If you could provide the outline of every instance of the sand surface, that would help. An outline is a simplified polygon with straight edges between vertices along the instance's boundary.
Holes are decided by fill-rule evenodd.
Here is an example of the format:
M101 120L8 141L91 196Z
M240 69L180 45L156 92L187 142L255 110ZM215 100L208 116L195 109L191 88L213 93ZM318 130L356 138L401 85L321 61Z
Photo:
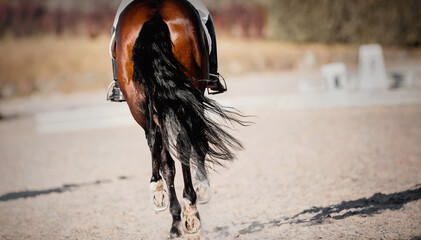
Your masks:
M213 198L209 204L199 206L203 227L202 239L421 239L421 104L397 106L366 106L339 108L288 109L243 108L246 113L256 115L255 125L240 129L236 134L244 143L246 148L227 169L219 168L211 174ZM33 106L26 109L27 114L3 119L0 123L0 239L166 239L169 234L171 217L168 211L156 215L151 205L151 195L148 189L151 169L150 154L141 128L133 124L98 129L44 133L37 131L36 110ZM181 174L177 174L176 190L180 198L183 188ZM18 104L22 109L33 104L35 100L23 100ZM69 102L82 102L83 98L69 96ZM3 104L3 108L12 113L13 105ZM57 101L37 106L57 106Z

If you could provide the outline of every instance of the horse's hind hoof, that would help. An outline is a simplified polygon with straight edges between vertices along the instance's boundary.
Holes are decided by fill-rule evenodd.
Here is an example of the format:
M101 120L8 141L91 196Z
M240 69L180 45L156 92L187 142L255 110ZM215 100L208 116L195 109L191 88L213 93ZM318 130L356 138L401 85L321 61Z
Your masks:
M183 212L182 225L184 233L189 235L198 234L200 233L201 227L201 223L199 214L197 210L194 210L190 212L187 212L186 210L184 211Z
M168 198L169 198L167 191L163 189L164 190L154 192L152 198L153 206L155 211L160 212L165 210L168 208L169 202Z
M161 179L157 182L151 182L150 185L150 189L152 192L152 204L154 208L155 211L159 212L163 211L167 209L169 204L169 196L167 192L164 188L164 184Z
M181 237L182 235L181 231L178 227L174 226L173 225L170 231L170 239L176 239Z
M200 204L205 204L209 202L211 200L212 196L212 192L208 181L206 180L202 181L197 181L194 185L194 189L196 193L197 198L197 202Z
M186 234L185 236L186 240L202 240L203 238L201 237L201 233L199 232L195 234Z

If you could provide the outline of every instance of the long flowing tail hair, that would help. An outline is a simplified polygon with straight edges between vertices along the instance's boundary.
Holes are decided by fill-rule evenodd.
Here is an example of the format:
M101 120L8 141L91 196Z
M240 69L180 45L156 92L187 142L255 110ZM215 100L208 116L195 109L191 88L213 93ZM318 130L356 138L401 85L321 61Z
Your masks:
M223 161L230 161L235 159L234 151L243 149L242 144L228 132L227 126L233 126L233 122L244 125L244 121L240 120L242 116L234 109L221 107L215 101L208 98L191 84L191 80L180 69L180 64L173 55L169 28L157 12L151 19L144 24L134 45L132 58L134 74L133 78L146 97L142 110L148 119L147 134L153 137L161 135L163 142L173 157L177 158L184 164L192 164L197 167L204 164L205 158L207 165L223 165ZM154 123L154 116L158 118L159 128ZM160 130L161 134L154 134Z

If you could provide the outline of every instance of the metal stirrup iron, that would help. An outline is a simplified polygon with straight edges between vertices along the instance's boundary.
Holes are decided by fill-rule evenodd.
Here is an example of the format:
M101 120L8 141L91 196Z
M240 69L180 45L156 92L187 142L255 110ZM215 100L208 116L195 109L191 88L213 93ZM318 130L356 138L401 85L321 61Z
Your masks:
M119 86L117 81L113 80L115 81L111 82L108 88L107 93L107 100L114 102L122 102L126 101L123 94L122 93Z

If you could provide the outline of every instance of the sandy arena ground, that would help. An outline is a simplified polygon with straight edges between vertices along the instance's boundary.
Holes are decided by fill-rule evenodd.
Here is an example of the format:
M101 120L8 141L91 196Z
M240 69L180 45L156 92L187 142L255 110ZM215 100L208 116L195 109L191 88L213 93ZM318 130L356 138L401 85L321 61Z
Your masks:
M214 199L208 204L199 206L203 227L202 239L421 239L421 104L418 100L409 104L381 104L335 107L289 108L279 105L276 109L262 104L243 104L240 108L247 114L256 115L253 126L239 129L237 135L245 144L245 151L238 153L238 159L226 169L219 169L210 176ZM172 219L168 211L158 214L152 209L149 189L150 169L150 155L142 129L133 123L81 130L41 130L39 113L48 113L65 109L71 112L85 107L113 109L120 108L128 114L125 104L103 103L104 92L91 94L53 97L45 99L10 101L0 105L5 118L0 123L0 239L167 239ZM237 96L252 97L251 90L260 91L261 96L274 90L274 84L253 88L248 83L231 81L231 87L238 90L220 97L222 101L229 102ZM175 180L179 198L183 187L180 173ZM403 91L403 96L421 96L421 91L408 93ZM98 124L102 115L98 113Z

